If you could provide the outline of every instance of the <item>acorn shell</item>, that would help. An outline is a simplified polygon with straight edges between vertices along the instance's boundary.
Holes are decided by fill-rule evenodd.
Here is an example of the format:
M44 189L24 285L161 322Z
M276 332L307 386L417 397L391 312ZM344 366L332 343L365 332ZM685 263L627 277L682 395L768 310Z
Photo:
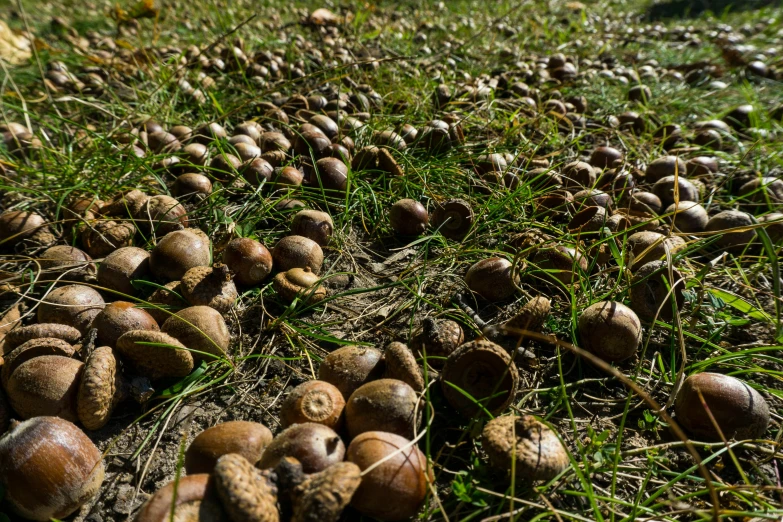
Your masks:
M442 320L437 320L430 318L425 318L421 328L414 333L411 339L411 347L422 359L426 351L427 363L435 368L441 368L445 363L445 359L464 342L464 333L462 327L454 321L448 319Z
M482 409L475 401L479 401L483 408L494 414L501 412L512 402L517 390L519 377L515 364L507 351L498 345L487 340L479 339L462 345L448 357L441 375L442 388L445 396L451 406L464 416L471 417ZM464 395L463 391L470 395L473 401Z

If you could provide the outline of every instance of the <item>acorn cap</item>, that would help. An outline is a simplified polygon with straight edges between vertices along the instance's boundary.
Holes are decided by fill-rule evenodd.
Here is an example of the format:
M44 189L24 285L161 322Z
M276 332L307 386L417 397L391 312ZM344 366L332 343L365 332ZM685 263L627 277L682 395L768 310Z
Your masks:
M443 236L453 240L460 241L465 238L471 229L475 219L475 215L470 204L466 201L462 199L452 199L441 203L436 204L432 217L433 226L438 229Z
M47 355L58 355L69 358L73 356L75 352L74 346L63 340L55 338L35 338L24 343L5 356L0 375L0 380L5 388L10 377L17 368L24 363L34 358Z
M256 522L279 522L279 515L277 507L277 488L274 482L274 473L270 470L262 471L256 468L241 455L233 453L224 455L219 458L213 472L217 492L224 508L232 521L237 522L251 521Z
M5 338L5 345L4 349L6 353L23 344L33 339L46 338L60 339L69 344L77 342L81 337L81 333L76 328L66 325L55 323L40 323L16 328L8 333Z
M163 332L146 330L137 330L125 333L118 339L116 348L120 355L129 360L138 372L153 380L171 377L185 377L193 370L194 362L191 353L178 340Z
M210 306L222 314L227 313L231 308L238 297L238 293L236 287L231 279L230 273L226 265L219 263L212 267L199 266L190 269L181 277L180 286L182 296L193 306Z
M425 382L420 368L412 351L404 343L396 342L392 342L386 348L383 355L385 366L384 378L392 379L396 379L406 383L417 392L422 392L425 388Z
M91 353L85 364L77 397L77 410L78 418L86 430L98 430L108 422L112 411L117 389L117 364L111 348L107 346L103 346L96 349Z
M361 482L361 470L356 464L349 462L341 462L333 465L320 472L309 475L298 485L294 489L292 496L293 512L290 522L337 522L343 511L348 505Z
M528 481L550 480L569 466L568 453L554 432L547 426L529 415L520 417L511 415L492 419L486 424L482 432L482 445L492 465L505 471L511 471L513 466L517 478Z
M494 414L501 412L511 403L517 391L519 375L511 357L507 351L495 343L481 339L463 344L449 356L441 374L441 379L444 395L453 408L466 417L472 417L481 409L474 401L479 401L483 408ZM473 399L468 398L463 392L469 394Z
M273 287L283 300L290 302L298 296L310 303L315 303L323 300L326 296L326 290L322 285L318 284L320 278L311 271L309 267L303 268L293 268L287 271L279 273L273 280Z
M508 328L533 331L540 331L550 313L551 307L551 300L542 296L537 296L526 303L520 309L515 316L507 321L504 326Z

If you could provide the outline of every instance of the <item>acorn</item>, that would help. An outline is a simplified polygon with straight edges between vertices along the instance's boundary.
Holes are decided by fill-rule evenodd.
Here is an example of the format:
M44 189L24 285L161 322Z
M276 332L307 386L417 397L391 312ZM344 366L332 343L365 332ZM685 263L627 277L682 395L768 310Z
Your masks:
M578 332L583 347L601 359L611 362L620 362L635 355L642 337L641 324L638 317L630 308L619 302L613 301L603 301L592 304L581 313L578 320Z
M123 247L109 254L99 265L97 276L100 284L111 290L132 296L138 293L132 284L133 280L150 278L151 273L149 262L150 255L146 250L135 247Z
M47 295L40 304L37 314L39 323L58 323L74 327L84 335L87 331L95 318L105 305L103 297L93 288L83 285L69 285L56 288Z
M230 342L230 334L222 315L214 308L207 306L192 306L179 311L168 317L161 327L161 331L176 339L191 350L195 363L205 360L210 361L215 357L222 358L227 357L227 353Z
M585 207L595 206L607 209L611 208L612 204L612 197L603 191L591 188L576 192L573 196L574 206L577 211Z
M633 102L637 102L644 105L648 104L652 97L652 93L650 88L648 86L639 84L641 85L636 85L631 88L628 93L628 97L629 101Z
M421 407L418 394L407 383L394 379L388 379L384 378L368 382L354 391L346 402L345 411L346 424L350 438L369 431L383 431L403 436L410 439L414 437L421 421Z
M192 355L178 340L160 331L142 330L136 330L124 333L117 341L116 346L117 352L139 372L153 380L168 378L179 378L187 376L193 369L194 364Z
M631 269L635 270L644 264L657 260L665 259L667 249L673 255L678 251L684 249L687 245L684 239L678 236L671 236L667 237L657 232L649 231L642 231L630 235L627 240L629 264Z
M493 257L478 262L471 266L465 276L465 282L470 290L478 294L488 301L493 302L501 301L510 298L516 291L516 285L520 278L512 269L512 263L505 258Z
M337 463L320 472L307 475L303 473L299 462L289 457L281 461L275 471L278 476L278 484L281 490L279 497L281 505L288 503L291 507L291 513L290 522L305 522L315 520L322 522L338 522L344 510L348 505L362 480L361 470L357 465L350 462L343 462ZM284 491L283 483L290 483L292 487L288 491ZM283 498L287 494L289 498L287 503ZM294 476L290 478L283 477L287 474Z
M155 276L165 281L180 280L189 269L201 266L205 267L209 266L211 257L210 242L205 234L186 229L172 232L161 238L150 254L150 269Z
M664 210L664 215L669 215L669 219L675 229L681 232L687 233L704 231L709 220L706 209L698 203L687 201L683 201L678 204L672 204Z
M590 163L591 165L599 169L611 168L615 163L623 160L623 154L618 150L612 147L606 146L599 146L591 152Z
M211 473L220 457L231 453L240 454L252 464L258 463L265 449L271 442L273 438L271 431L264 425L256 422L238 421L230 421L215 425L203 431L195 437L185 452L185 469L189 475L201 473Z
M187 212L180 202L170 196L162 195L156 195L147 199L141 207L132 214L137 223L159 235L164 235L170 232L181 229L188 226L188 221Z
M222 254L223 263L227 266L234 275L234 281L240 285L249 286L257 285L266 279L272 271L273 262L271 254L263 244L250 238L235 238L229 242Z
M678 311L683 308L684 300L683 291L685 287L685 283L680 272L672 268L673 281L669 276L669 269L665 261L652 261L641 266L635 273L631 283L630 292L630 307L641 320L650 322L657 318L663 321L670 321L673 317L671 298L674 297ZM669 289L673 288L671 295Z
M675 202L675 176L667 176L658 180L652 187L652 192L660 198L663 207L667 207ZM681 203L687 201L699 202L700 197L698 188L692 183L680 175L676 180L679 192L678 199Z
M0 216L0 244L8 247L12 247L23 240L33 238L38 234L47 231L47 225L46 220L37 213L24 211L5 211Z
M133 223L125 221L121 222L110 220L103 220L90 223L84 229L80 235L80 240L84 249L90 256L98 258L103 257L120 248L132 246L136 228Z
M42 355L28 359L15 367L6 384L6 391L10 405L23 419L41 416L56 416L73 422L77 421L76 399L84 365L81 361L60 355ZM18 349L23 349L24 345Z
M609 217L606 211L603 207L593 206L584 207L573 216L567 226L568 230L573 234L580 234L600 231L605 227L609 227L608 223Z
M739 190L739 195L745 201L752 206L767 207L777 210L783 206L783 180L775 177L763 177L753 179L743 184Z
M323 252L319 244L312 240L302 236L293 235L282 238L273 249L272 254L276 267L283 272L294 268L308 268L316 275L320 273L323 261Z
M756 233L753 228L754 222L751 216L747 213L735 210L725 210L711 217L707 223L704 231L718 234L723 233L722 237L715 242L714 247L722 249L742 249L748 246L756 238ZM724 232L735 228L744 228L747 230L732 232Z
M543 276L557 280L564 284L572 284L580 281L580 273L586 273L589 267L587 258L574 248L562 245L548 246L538 249L533 257L532 262L539 270L543 272Z
M305 237L314 241L322 247L328 245L333 234L334 226L331 216L324 212L306 209L298 212L293 218L291 224L291 233L300 236Z
M284 428L294 424L310 422L325 425L338 432L342 425L345 400L340 391L333 385L324 381L314 380L303 383L292 390L286 397L281 406L280 421Z
M652 217L661 212L662 208L662 204L660 198L651 192L637 191L631 194L627 202L627 209L630 214L644 217L648 216Z
M17 347L31 340L44 338L64 340L68 345L76 343L81 337L81 332L75 328L66 325L55 323L39 323L31 325L16 327L5 335L3 351L7 354Z
M227 515L223 508L215 486L215 482L213 476L209 474L195 474L182 477L175 481L170 482L160 489L145 502L133 522L158 522L168 519L178 520L219 521L228 520Z
M327 297L327 290L319 283L320 279L317 275L312 272L309 267L303 268L293 268L284 272L278 273L273 280L273 287L283 301L291 303L296 297L307 303L316 303L321 301Z
M139 330L149 330L156 331L160 329L157 323L151 315L143 309L138 307L133 303L121 301L116 301L106 305L94 318L91 327L97 330L97 342L101 345L114 347L120 336L128 331Z
M555 432L546 425L529 415L518 416L512 415L493 418L483 428L481 442L492 466L505 472L514 472L517 479L530 483L537 481L547 481L556 477L570 465L568 453Z
M0 440L0 479L5 491L4 499L18 515L30 520L47 521L53 518L62 519L67 517L93 498L98 492L104 480L104 467L101 453L88 437L72 423L56 417L36 417L13 426Z
M348 400L352 393L362 385L367 382L380 378L383 374L382 353L375 348L363 346L344 346L328 354L321 363L318 373L318 379L332 384L338 388L343 395L344 399Z
M727 375L705 372L689 376L683 383L677 395L674 405L677 422L691 435L707 441L718 441L722 439L753 439L762 438L766 431L770 420L769 407L765 399L745 382Z
M6 389L11 376L19 366L32 359L50 355L56 355L71 358L75 353L74 347L65 340L54 337L42 337L31 339L8 351L5 356L4 363L0 372L0 376L4 388ZM52 328L48 329L54 333ZM44 377L44 381L49 377Z
M345 446L339 436L330 428L324 425L315 423L303 423L292 425L278 434L266 448L257 466L262 469L274 468L282 458L289 456L297 459L302 465L303 469L307 474L321 471L332 465L342 461L345 456Z
M148 297L146 302L139 303L139 306L144 308L155 320L159 325L164 323L171 315L178 310L188 307L190 305L181 297L180 281L174 281L164 284L158 288Z
M415 332L411 338L411 347L421 358L426 355L428 364L435 368L441 368L445 363L446 358L464 342L464 333L462 327L453 320L436 320L428 317L423 320L421 328Z
M318 160L316 163L316 172L317 178L310 181L315 186L321 186L325 190L331 190L343 192L347 189L348 181L348 168L344 162L339 159L331 157L327 157Z
M421 506L428 491L428 481L433 480L428 471L427 459L416 445L411 445L405 437L389 433L371 431L363 433L352 440L347 452L347 460L357 465L363 472L372 467L363 477L351 500L351 505L361 513L383 521L393 521L407 519L415 515Z
M185 198L196 195L207 196L211 194L213 189L212 184L208 177L198 173L185 173L178 176L172 188L172 192L175 197L181 198Z
M62 273L67 272L69 276L78 278L90 275L95 273L96 269L91 257L80 249L66 245L56 245L45 250L39 258L39 263L42 269L57 273Z
M517 391L519 376L513 361L507 351L498 345L486 340L479 339L464 344L449 355L441 374L442 389L447 400L454 409L464 416L471 417L485 409L493 414L501 412L511 403ZM466 392L471 398L466 397Z
M771 213L758 218L759 222L764 224L764 228L768 234L773 243L780 242L783 237L783 213Z
M418 236L425 232L429 219L426 208L420 202L410 199L401 199L393 204L389 211L389 215L392 228L398 234L402 236Z

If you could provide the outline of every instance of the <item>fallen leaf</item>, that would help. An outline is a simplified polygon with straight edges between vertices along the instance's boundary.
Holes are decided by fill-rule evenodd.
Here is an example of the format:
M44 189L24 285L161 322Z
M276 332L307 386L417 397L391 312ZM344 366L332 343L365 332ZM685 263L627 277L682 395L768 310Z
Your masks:
M4 21L0 20L0 59L12 64L19 64L31 58L31 43L29 39L12 31Z

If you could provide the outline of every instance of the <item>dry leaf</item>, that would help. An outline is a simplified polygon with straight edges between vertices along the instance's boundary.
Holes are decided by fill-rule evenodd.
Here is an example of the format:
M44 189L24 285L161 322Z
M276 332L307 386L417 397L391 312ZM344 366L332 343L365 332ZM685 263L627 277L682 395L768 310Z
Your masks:
M12 64L19 64L27 60L31 57L31 43L29 39L23 36L14 33L4 21L0 20L0 59Z

